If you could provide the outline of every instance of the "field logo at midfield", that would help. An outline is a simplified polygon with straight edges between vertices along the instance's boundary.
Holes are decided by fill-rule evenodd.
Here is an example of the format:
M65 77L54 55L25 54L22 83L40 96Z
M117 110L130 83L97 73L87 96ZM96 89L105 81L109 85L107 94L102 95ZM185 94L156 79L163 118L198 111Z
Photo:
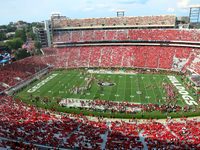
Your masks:
M185 89L181 84L176 78L175 76L168 76L169 79L172 83L178 90L178 91L182 96L182 97L187 104L190 105L198 105L197 102L194 101L194 100Z
M49 81L54 78L54 77L58 75L59 74L53 74L47 78L33 87L26 92L31 93L32 93L36 91L38 89L44 85Z

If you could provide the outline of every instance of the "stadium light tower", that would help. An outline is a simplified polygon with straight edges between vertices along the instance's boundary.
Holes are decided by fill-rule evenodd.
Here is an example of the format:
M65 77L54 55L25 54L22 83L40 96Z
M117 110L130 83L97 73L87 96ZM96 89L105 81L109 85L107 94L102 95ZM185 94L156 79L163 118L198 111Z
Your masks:
M116 10L117 16L118 17L124 17L125 11L123 10Z
M200 5L192 5L188 7L190 8L189 19L190 23L200 23Z

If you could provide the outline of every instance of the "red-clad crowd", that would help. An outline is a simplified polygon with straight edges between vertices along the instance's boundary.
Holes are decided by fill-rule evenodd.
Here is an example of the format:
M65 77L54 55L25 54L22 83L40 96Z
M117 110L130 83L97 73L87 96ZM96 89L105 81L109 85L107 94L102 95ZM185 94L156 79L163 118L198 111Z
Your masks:
M46 55L42 58L44 62L54 64L55 67L60 68L66 68L89 67L128 67L139 68L162 69L178 71L185 71L191 64L195 59L198 53L198 49L187 48L175 47L171 47L149 46L95 46L91 47L74 47L62 48L46 49L44 50ZM54 54L51 52L54 51Z
M40 57L35 56L33 57L29 57L15 62L11 64L8 64L2 67L0 67L0 91L1 91L12 86L16 85L16 84L21 82L34 74L47 67L47 65L46 64L42 62Z
M48 110L44 110L27 105L18 100L8 96L0 96L0 147L16 149L16 147L23 148L23 147L27 148L50 148L54 147L74 149L76 148L81 149L115 149L119 148L126 149L139 148L137 149L148 148L150 149L155 148L178 149L200 149L200 119L195 119L191 120L185 118L178 121L169 119L165 121L159 122L155 120L143 121L134 120L124 121L117 121L106 119L86 117L81 115L65 114L64 113L60 114Z
M100 41L127 41L131 40L138 41L194 41L200 41L200 31L198 30L190 30L170 29L120 29L108 30L102 29L104 30L81 30L59 31L55 31L53 37L53 41L55 44L58 43L70 43Z

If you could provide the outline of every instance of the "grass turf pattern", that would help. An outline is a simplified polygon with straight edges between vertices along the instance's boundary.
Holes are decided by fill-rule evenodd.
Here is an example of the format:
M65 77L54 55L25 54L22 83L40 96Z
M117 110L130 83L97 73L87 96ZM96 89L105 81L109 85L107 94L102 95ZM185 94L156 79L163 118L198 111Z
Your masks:
M91 99L97 99L115 101L127 101L136 103L147 104L151 103L158 104L166 104L165 98L167 96L162 84L165 83L171 83L167 76L163 74L134 74L130 75L120 74L94 74L93 76L98 80L110 82L116 84L113 86L106 86L101 89L97 83L97 81L93 81L92 85L90 89L84 92L84 94L77 94L71 93L68 91L74 87L79 87L85 85L85 79L90 77L90 73L82 74L83 70L70 70L54 71L49 74L42 79L35 82L31 84L16 95L19 97L30 101L30 95L32 94L33 97L38 96L43 97L47 97L52 100L53 104L57 98L68 98ZM34 92L29 94L27 91L42 81L46 78L55 73L59 75L55 76L56 77L49 81ZM187 105L182 98L179 93L177 99L177 104L181 106ZM180 83L184 86L184 84L181 79L181 76L176 76ZM186 89L194 99L193 93L191 89ZM175 92L177 90L174 88Z

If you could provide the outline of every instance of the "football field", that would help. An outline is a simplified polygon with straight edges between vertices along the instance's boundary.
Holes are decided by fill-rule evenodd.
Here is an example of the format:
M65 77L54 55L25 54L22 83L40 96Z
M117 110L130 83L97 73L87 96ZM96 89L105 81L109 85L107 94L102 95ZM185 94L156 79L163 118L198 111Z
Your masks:
M79 70L64 70L62 71L54 71L49 74L42 79L35 82L31 84L18 94L19 97L29 99L32 97L40 96L41 97L47 97L50 99L55 100L58 98L67 98L90 99L97 99L115 101L127 101L135 103L146 104L150 103L159 104L165 104L167 96L166 92L163 86L163 83L171 83L167 76L162 74L101 74L97 74L99 73L93 74L80 72ZM74 88L84 86L87 79L91 77L91 76L97 80L93 81L90 88L80 93L71 92ZM181 106L187 105L186 104L179 93L176 99L178 100L177 104ZM110 86L99 86L98 81L108 82L113 84ZM175 76L179 81L183 85L184 85L181 80L181 76ZM192 91L188 90L188 91L192 97ZM175 92L177 90L174 88Z

